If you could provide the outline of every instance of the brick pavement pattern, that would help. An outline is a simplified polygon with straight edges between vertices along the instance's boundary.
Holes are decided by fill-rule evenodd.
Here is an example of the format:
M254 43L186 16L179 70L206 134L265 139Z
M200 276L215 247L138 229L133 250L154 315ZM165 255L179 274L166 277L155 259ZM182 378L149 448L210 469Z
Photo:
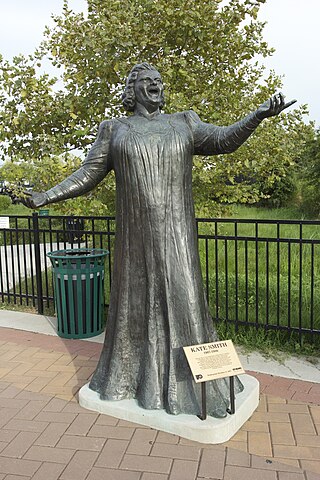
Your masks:
M207 445L189 441L180 437L83 409L77 403L77 391L88 381L96 365L102 346L96 343L61 338L0 327L0 480L199 480L203 479L220 480L320 480L320 384L293 380L250 372L260 380L262 394L258 409L233 438L229 442L219 445Z

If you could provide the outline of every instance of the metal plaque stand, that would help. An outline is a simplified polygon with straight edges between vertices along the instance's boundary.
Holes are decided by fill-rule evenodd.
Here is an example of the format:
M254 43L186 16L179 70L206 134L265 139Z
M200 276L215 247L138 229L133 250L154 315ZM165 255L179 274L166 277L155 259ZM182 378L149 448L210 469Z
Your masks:
M201 414L197 416L202 420L206 420L207 416L206 394L206 382L202 382L201 385ZM231 415L235 413L235 402L234 381L234 375L228 378L230 378L230 408L227 409L227 413Z

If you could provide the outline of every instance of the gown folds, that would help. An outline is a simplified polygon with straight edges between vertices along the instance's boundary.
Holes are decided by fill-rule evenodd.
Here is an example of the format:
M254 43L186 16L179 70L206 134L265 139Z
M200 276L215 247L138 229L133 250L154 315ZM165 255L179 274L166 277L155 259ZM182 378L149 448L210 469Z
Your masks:
M210 342L218 340L205 298L198 251L192 187L192 155L211 155L230 152L239 147L260 123L254 112L230 127L220 127L202 122L193 111L174 114L159 114L149 119L139 114L102 122L97 139L80 169L47 193L49 202L82 194L96 186L110 170L114 169L116 177L116 234L112 285L105 340L99 363L89 385L104 400L117 400L135 398L140 406L146 409L163 409L172 414L200 414L201 408L200 386L194 382L182 347ZM229 404L229 380L221 379L207 383L207 413L216 417L224 417ZM236 378L236 393L243 389L241 382Z

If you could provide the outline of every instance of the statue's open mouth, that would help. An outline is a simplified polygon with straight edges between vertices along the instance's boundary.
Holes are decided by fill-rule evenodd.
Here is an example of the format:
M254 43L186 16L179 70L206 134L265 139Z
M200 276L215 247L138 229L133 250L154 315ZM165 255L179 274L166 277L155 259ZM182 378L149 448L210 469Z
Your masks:
M152 95L158 95L159 93L159 89L156 87L151 87L148 89L148 93Z

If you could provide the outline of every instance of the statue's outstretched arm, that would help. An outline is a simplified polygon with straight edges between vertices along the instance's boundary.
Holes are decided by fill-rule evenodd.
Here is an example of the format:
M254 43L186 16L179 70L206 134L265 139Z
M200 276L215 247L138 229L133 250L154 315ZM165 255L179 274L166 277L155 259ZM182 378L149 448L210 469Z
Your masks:
M243 144L258 126L264 118L277 115L285 109L292 105L297 100L292 100L291 102L285 103L283 94L279 93L271 98L260 106L257 110L251 113L241 120L229 126L222 127L202 122L194 112L189 113L192 119L191 123L194 135L195 154L202 155L209 155L229 153L234 151Z
M81 167L60 183L46 192L42 193L33 192L22 200L25 205L31 208L35 208L52 203L82 195L88 192L98 185L112 168L112 163L109 151L109 146L113 122L104 121L100 124L98 135L96 140L83 163Z

